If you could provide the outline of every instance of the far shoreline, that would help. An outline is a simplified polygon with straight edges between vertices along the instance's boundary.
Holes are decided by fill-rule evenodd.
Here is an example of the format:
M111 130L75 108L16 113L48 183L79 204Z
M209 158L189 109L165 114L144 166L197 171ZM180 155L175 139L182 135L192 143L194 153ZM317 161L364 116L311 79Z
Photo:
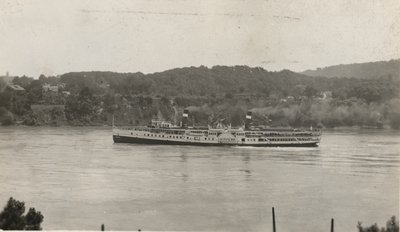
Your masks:
M100 124L95 124L75 125L68 124L56 125L48 125L50 124L42 125L32 125L14 124L12 125L0 125L0 128L108 128L112 129L114 125ZM317 128L323 131L331 131L352 130L363 130L368 131L366 130L375 131L387 131L400 132L400 130L392 128L388 125L387 125L380 128L376 127L362 126L347 126L331 127ZM145 125L118 125L115 127L128 127L143 126L147 126ZM301 127L287 127L290 128L303 128ZM271 127L273 128L269 128L269 129L280 128L278 127Z

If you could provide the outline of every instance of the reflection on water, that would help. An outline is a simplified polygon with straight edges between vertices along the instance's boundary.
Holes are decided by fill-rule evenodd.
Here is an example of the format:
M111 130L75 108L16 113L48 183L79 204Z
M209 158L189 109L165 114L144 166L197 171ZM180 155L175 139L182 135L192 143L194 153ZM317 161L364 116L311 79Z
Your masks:
M276 208L278 229L282 231L325 231L329 228L330 218L335 217L337 231L356 231L356 221L363 221L367 224L377 222L382 226L391 215L398 215L399 209L400 134L394 131L358 130L325 131L320 148L272 148L226 147L162 146L149 146L129 144L112 144L111 130L102 128L4 128L0 129L0 182L1 186L0 201L4 203L11 196L25 201L28 206L36 206L45 216L44 229L80 229L97 230L103 222L111 230L134 230L140 228L150 230L202 230L271 231L271 206Z

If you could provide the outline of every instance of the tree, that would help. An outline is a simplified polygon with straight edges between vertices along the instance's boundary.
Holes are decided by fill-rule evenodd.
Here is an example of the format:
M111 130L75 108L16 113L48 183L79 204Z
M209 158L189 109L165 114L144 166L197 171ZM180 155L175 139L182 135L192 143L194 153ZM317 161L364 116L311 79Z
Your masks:
M92 93L88 87L86 87L82 89L79 94L78 101L79 105L78 106L78 112L82 118L83 117L90 116L93 112L94 108L93 103L93 97Z
M42 83L45 83L47 78L44 74L41 74L38 79L40 79L38 80Z
M366 100L368 103L373 102L377 102L381 100L382 98L382 91L376 86L371 83L366 83L351 89L351 93L350 95L358 98Z
M0 214L0 229L5 230L41 230L41 224L44 218L40 211L36 211L34 208L30 208L27 214L23 215L25 211L25 203L14 199L11 197L8 201L2 212Z
M0 91L2 91L6 86L6 84L3 79L0 79Z
M24 202L20 202L12 198L10 198L7 203L3 210L0 214L0 229L7 230L23 230L25 226L24 216L23 215L25 211L25 204Z
M104 101L104 107L106 111L110 113L114 113L117 107L114 95L110 94L106 94L104 97L103 103Z
M35 208L30 208L28 212L25 217L25 221L26 225L25 226L25 230L41 230L41 222L42 222L44 217L43 216L40 211L36 211Z
M15 77L12 81L12 83L20 86L26 89L28 88L32 81L34 81L34 79L29 77L23 76L21 77Z
M396 221L396 217L394 216L392 216L390 220L387 221L386 226L386 232L399 232L399 223L400 222Z
M161 99L161 103L164 105L166 105L170 104L170 103L169 99L165 96L164 95Z
M244 123L245 113L242 109L238 108L233 111L232 110L232 114L230 118L230 121L233 126L240 126Z
M225 94L225 98L230 99L232 99L233 98L233 94L230 92L229 92Z
M92 94L93 95L91 91L88 87L83 87L85 88L82 88L79 94L80 101L81 100L85 99L90 98L88 99L92 98Z
M92 93L88 87L84 87L80 92L78 96L77 97L72 95L68 97L68 98L65 105L65 114L67 119L70 120L76 120L74 119L83 120L89 120L89 117L93 115L94 109L94 105Z
M399 232L399 222L397 221L395 216L393 216L387 221L386 225L386 228L383 227L379 229L378 225L376 223L368 227L363 227L361 222L358 222L358 223L357 227L359 232Z
M10 109L12 101L12 96L11 92L7 91L3 92L0 92L0 107L3 107L7 109Z
M314 88L310 86L307 86L304 91L304 95L310 98L314 96L318 93L318 92L319 91Z
M33 80L29 85L26 90L27 90L28 94L28 99L31 104L34 104L42 100L43 96L43 90L41 82L38 80Z
M392 129L400 129L400 113L398 112L394 112L389 115L389 122Z

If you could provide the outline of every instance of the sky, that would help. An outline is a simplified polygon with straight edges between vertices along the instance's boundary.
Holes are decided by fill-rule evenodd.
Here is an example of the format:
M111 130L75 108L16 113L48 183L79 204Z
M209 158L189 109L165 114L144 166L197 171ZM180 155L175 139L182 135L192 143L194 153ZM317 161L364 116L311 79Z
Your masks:
M400 0L217 0L38 0L0 0L0 76L8 72L12 75L25 75L37 78L41 74L48 75L57 75L73 71L103 71L152 73L186 66L245 65L276 71L284 69L299 71L332 65L396 59L400 58Z

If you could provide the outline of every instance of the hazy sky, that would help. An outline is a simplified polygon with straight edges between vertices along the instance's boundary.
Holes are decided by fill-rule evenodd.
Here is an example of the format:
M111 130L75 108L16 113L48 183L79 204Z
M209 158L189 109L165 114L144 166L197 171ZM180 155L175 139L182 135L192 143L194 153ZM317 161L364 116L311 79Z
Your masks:
M87 71L96 70L126 72L155 72L177 67L191 66L240 65L261 66L268 70L290 69L296 71L336 64L385 60L400 58L400 0L202 0L62 0L0 0L0 75L8 71L13 75L26 75L36 77L40 74L54 75L72 71Z

